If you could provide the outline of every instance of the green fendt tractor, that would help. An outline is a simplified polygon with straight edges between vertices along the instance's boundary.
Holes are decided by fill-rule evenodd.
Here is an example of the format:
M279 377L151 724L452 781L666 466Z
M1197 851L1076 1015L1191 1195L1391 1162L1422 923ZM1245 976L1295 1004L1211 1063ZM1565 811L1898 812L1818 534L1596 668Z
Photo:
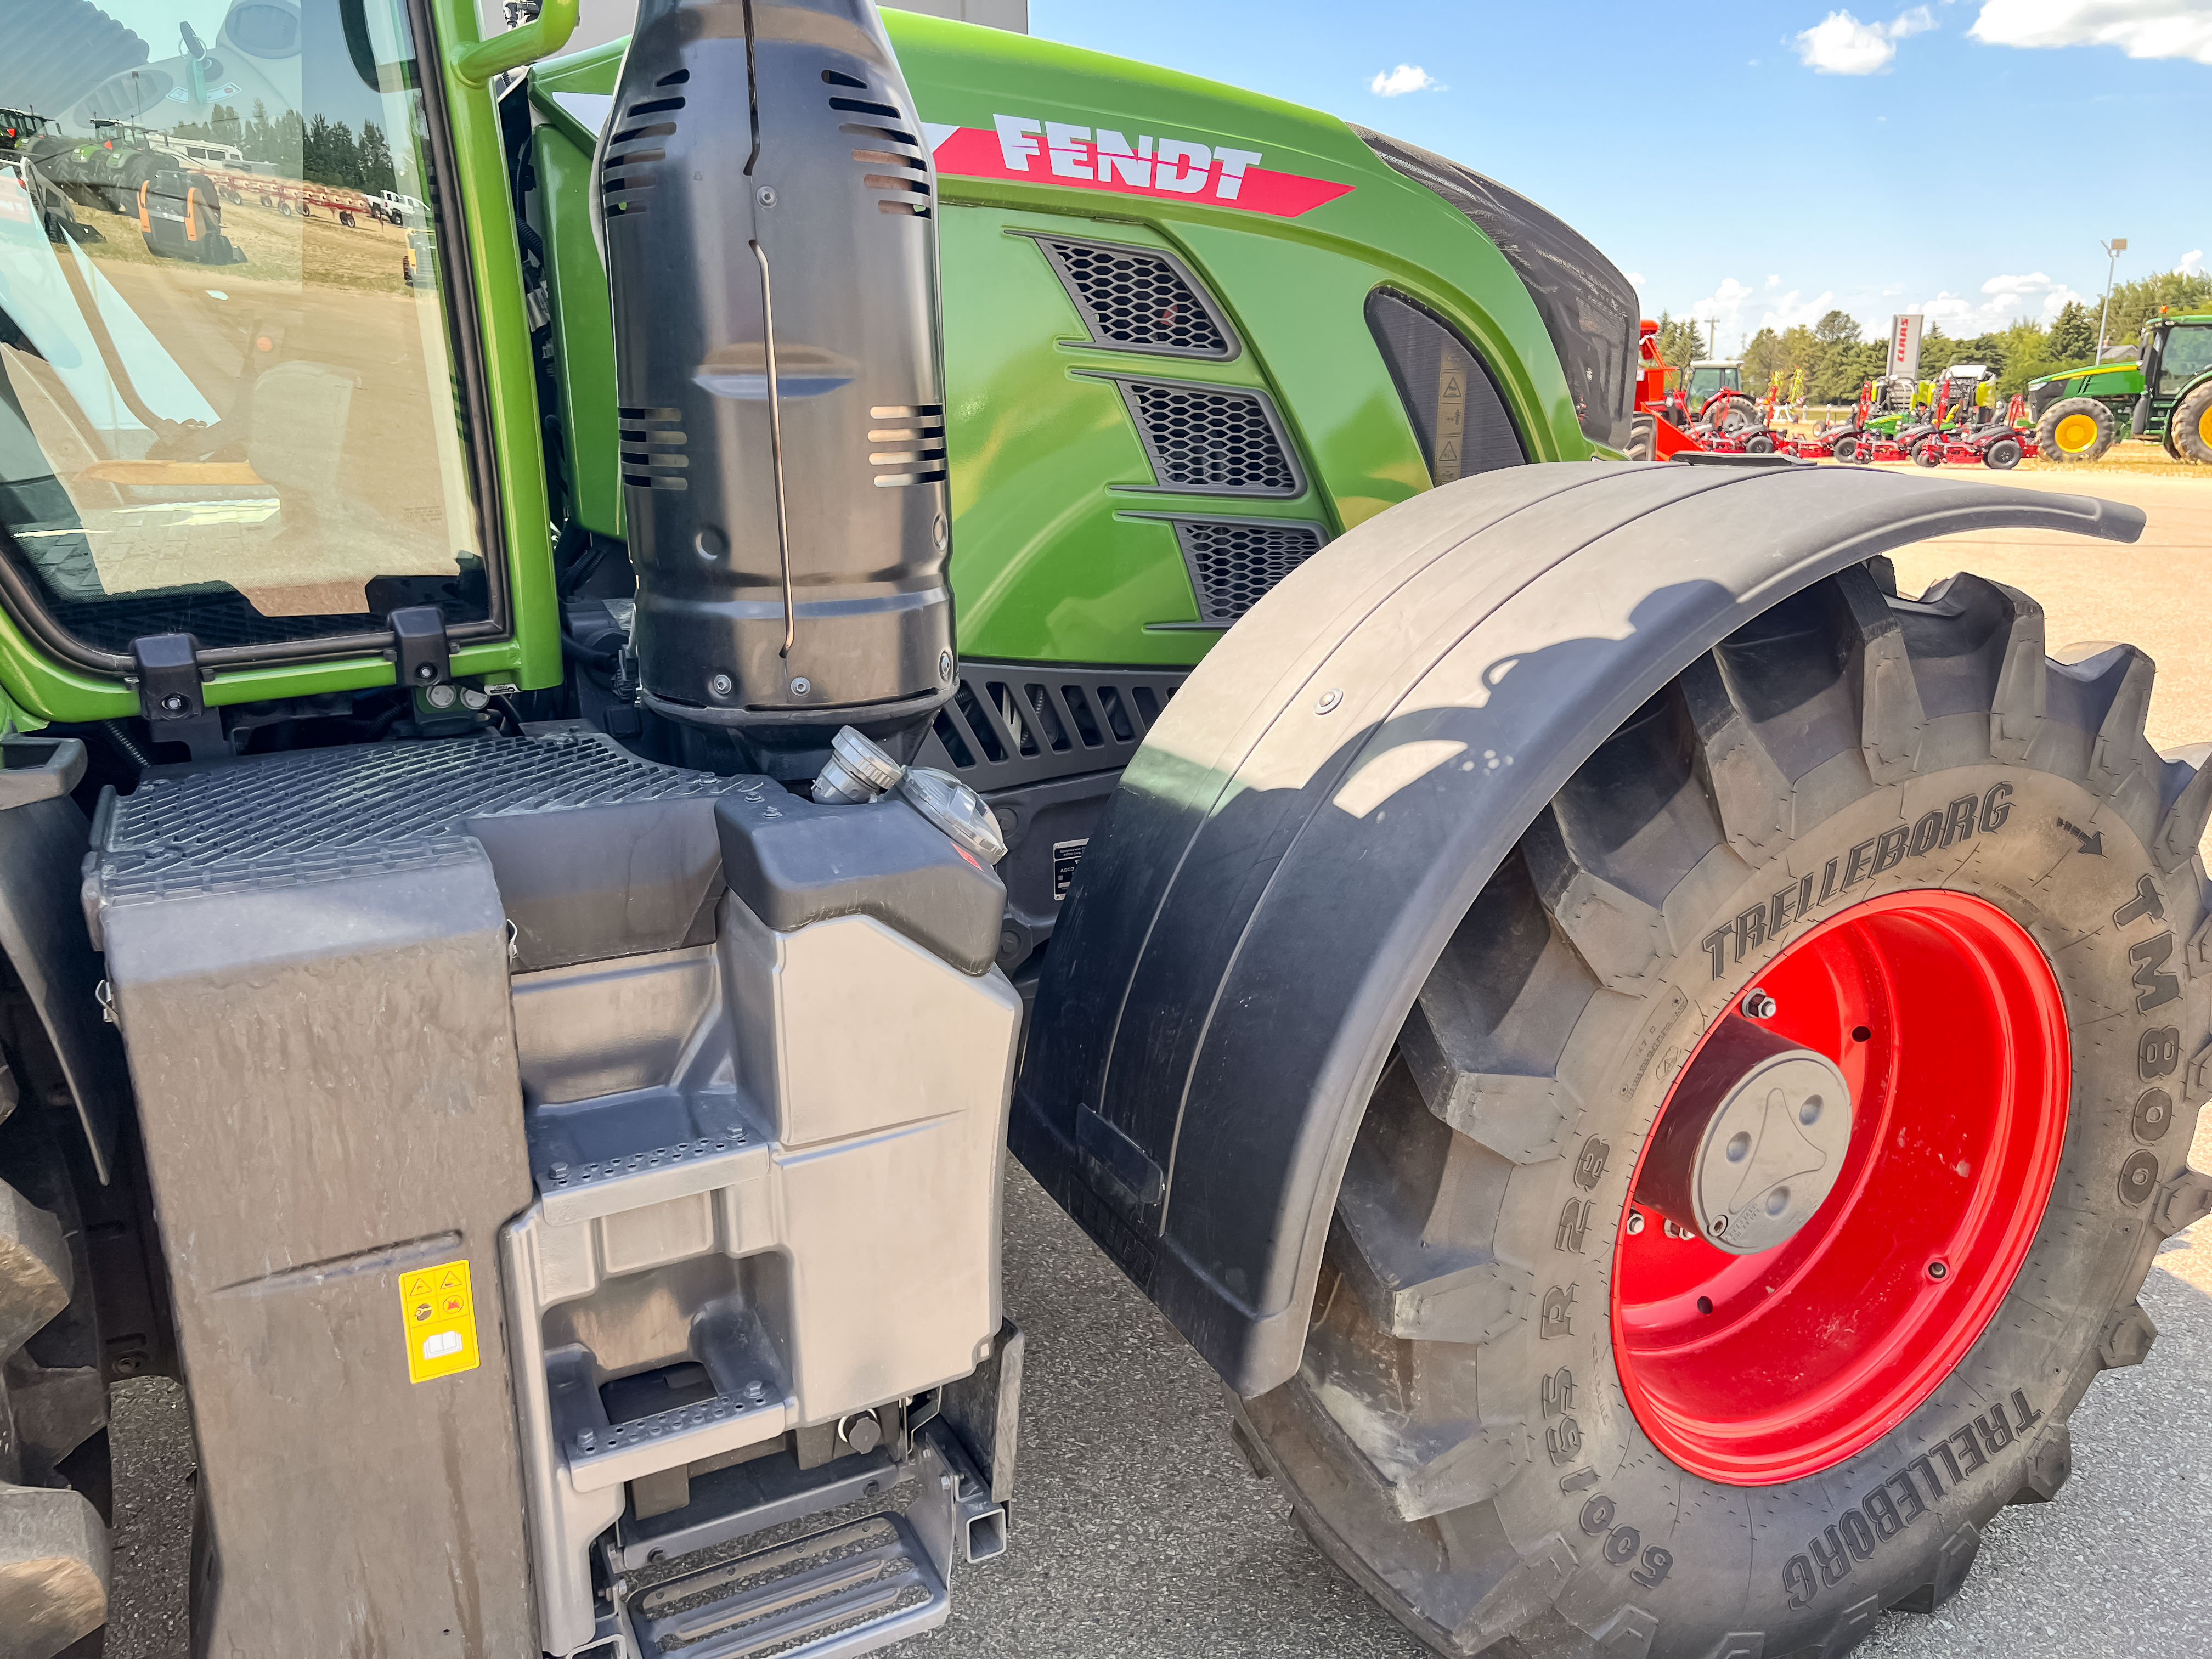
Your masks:
M1900 598L1885 553L1920 538L2007 525L2130 540L2141 515L2087 499L1746 458L1626 463L1638 319L1614 267L1534 203L1443 158L1314 112L1130 63L848 0L645 0L629 45L559 58L574 0L489 40L462 0L244 0L186 28L157 0L24 0L0 94L89 143L99 118L175 123L236 151L211 270L189 210L160 237L82 197L83 242L0 211L0 1641L6 1659L92 1651L107 1610L107 1384L178 1377L198 1442L191 1630L198 1655L856 1655L942 1621L955 1568L1008 1548L1023 1346L1000 1305L1000 1194L1008 1146L1224 1379L1239 1435L1334 1560L1439 1651L1692 1658L1841 1654L1887 1608L1942 1605L2000 1508L2057 1491L2083 1389L2151 1343L2136 1296L2159 1242L2212 1209L2185 1152L2209 1085L2205 772L2145 741L2153 665L2125 645L2049 653L2034 600L1971 574Z
M2069 370L2033 380L2027 389L2028 413L2037 423L2040 454L2065 461L2094 461L2124 438L2154 439L2176 459L2212 465L2212 313L2155 317L2145 324L2136 358Z

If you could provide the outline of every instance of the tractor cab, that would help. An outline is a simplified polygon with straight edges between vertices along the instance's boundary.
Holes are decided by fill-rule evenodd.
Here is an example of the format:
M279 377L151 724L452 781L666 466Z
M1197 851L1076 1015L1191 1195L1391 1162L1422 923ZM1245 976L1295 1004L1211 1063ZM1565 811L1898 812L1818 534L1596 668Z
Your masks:
M27 150L40 137L58 134L58 125L52 118L31 111L0 106L0 151Z
M1685 384L1685 390L1691 406L1696 409L1717 393L1723 392L1741 392L1742 384L1742 363L1741 360L1725 361L1699 360L1691 363Z
M2212 371L2212 313L2177 317L2160 316L2146 327L2141 362L2154 398L2177 397L2197 380Z

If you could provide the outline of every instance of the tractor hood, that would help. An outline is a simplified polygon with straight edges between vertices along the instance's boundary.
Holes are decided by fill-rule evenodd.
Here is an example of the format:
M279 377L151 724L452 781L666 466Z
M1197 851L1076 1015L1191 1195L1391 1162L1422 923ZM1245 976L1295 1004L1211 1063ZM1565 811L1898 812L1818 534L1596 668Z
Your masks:
M2028 389L2082 380L2093 380L2095 383L2088 387L2085 395L2100 395L2106 392L2117 393L2131 388L2127 385L2128 376L2140 380L2140 366L2133 362L2116 362L2055 372L2031 381Z
M1270 225L1385 251L1409 267L1434 273L1486 319L1504 372L1522 365L1533 402L1562 428L1617 447L1626 443L1636 345L1634 291L1607 259L1544 210L1461 167L1359 131L1326 113L1165 69L982 27L887 9L883 21L915 101L947 205L1029 203L1089 217L1171 217L1184 235ZM620 40L538 64L529 76L538 108L586 149L598 141L627 41ZM1450 171L1451 178L1424 176L1423 159ZM963 366L949 364L957 403Z

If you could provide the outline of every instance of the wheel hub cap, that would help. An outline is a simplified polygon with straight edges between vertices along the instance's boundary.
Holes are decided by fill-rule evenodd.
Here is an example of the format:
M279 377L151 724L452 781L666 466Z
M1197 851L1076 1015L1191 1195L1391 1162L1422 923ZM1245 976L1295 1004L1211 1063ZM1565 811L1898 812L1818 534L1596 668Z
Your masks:
M1835 1061L1740 1016L1729 1016L1707 1042L1669 1100L1663 1137L1647 1154L1638 1184L1638 1199L1716 1247L1735 1256L1755 1255L1784 1244L1819 1209L1836 1183L1850 1137L1851 1114L1849 1084Z

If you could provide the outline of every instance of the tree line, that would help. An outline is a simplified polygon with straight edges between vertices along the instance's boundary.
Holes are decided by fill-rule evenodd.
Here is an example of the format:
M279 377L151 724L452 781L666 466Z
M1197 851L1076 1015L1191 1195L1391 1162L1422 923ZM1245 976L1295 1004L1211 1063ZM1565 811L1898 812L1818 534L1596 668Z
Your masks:
M289 107L271 118L263 100L256 99L251 118L242 117L235 106L212 105L207 123L180 123L173 131L179 137L234 146L247 160L272 165L278 175L373 194L398 188L396 167L385 132L377 124L363 119L358 135L343 120L332 122L319 113L309 120Z
M1786 385L1799 368L1805 370L1807 398L1812 403L1838 404L1853 401L1863 382L1880 376L1887 364L1887 322L1870 337L1856 319L1839 309L1831 310L1813 325L1759 331L1743 349L1743 386L1755 395L1764 392L1774 373L1782 372ZM1953 337L1934 325L1923 332L1920 377L1933 379L1954 362L1982 362L1997 372L1996 394L2005 398L2044 375L2095 361L2100 303L2073 301L2045 324L2024 317L2001 330L1971 337ZM2166 272L2115 286L2105 334L2107 347L2136 344L2142 325L2163 308L2175 312L2212 309L2212 276ZM1685 368L1694 359L1718 356L1711 327L1662 313L1658 346L1667 362Z

